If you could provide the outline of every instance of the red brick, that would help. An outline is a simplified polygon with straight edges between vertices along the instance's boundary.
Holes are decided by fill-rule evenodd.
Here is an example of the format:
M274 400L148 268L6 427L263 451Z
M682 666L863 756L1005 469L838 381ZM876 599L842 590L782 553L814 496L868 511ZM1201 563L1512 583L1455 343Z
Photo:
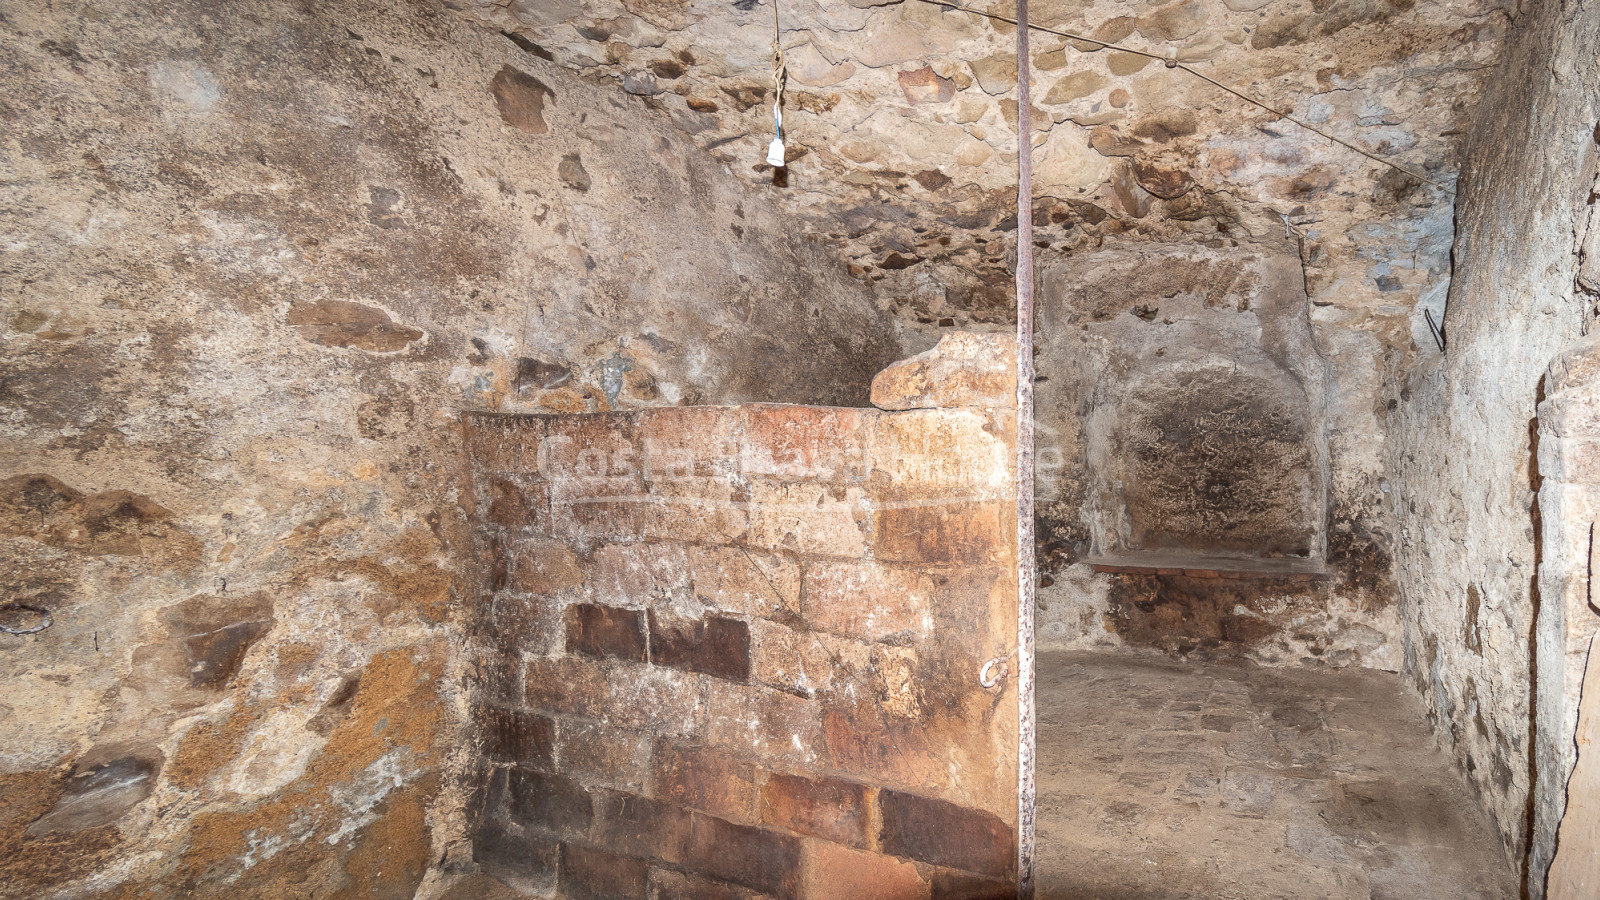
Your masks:
M556 744L561 773L581 779L584 783L638 793L644 792L650 769L652 741L646 734L596 723L565 720L559 726Z
M804 900L929 900L930 887L913 864L877 854L852 850L838 845L819 841L806 841L803 855L802 878Z
M511 559L511 540L500 533L492 533L489 538L485 549L488 559L487 586L490 591L499 591L508 589L510 585Z
M468 456L480 471L488 473L531 473L536 471L538 450L546 433L548 417L483 413L471 413L463 416L464 446Z
M858 474L864 460L863 425L870 413L861 409L753 404L738 409L743 432L740 444L740 470L747 475L772 476L789 480L838 480Z
M758 772L753 764L741 761L727 753L704 748L685 746L668 741L659 741L656 750L654 768L654 796L733 821L753 824L756 820L756 804L759 791Z
M805 565L802 603L806 620L813 628L874 641L903 637L924 638L932 626L929 600L934 586L928 576L910 569L885 566L869 561L851 562L813 562Z
M514 590L528 594L551 594L581 586L584 580L584 571L578 559L564 543L546 540L514 541L510 546L510 585Z
M699 733L704 723L704 691L702 681L712 681L666 668L648 667L615 673L608 683L608 705L603 716L615 725L653 732L665 736Z
M864 698L856 703L837 703L824 710L822 717L829 759L834 768L848 775L871 783L935 791L947 790L951 782L950 750L952 745L966 746L948 733L949 725L929 720L907 720L886 716L880 704ZM990 751L983 745L979 745L985 754Z
M749 529L749 490L743 485L715 478L696 478L653 482L649 488L650 502L645 506L638 524L640 536L658 540L672 540L704 544L730 544L742 539Z
M612 657L631 661L644 662L646 658L646 645L641 612L594 604L575 604L566 610L566 652L596 657Z
M593 819L593 803L590 794L578 782L566 777L517 767L508 770L508 814L511 820L524 827L542 830L564 837L580 839L588 835Z
M634 413L610 412L593 414L560 416L551 418L538 458L543 476L549 481L577 478L610 478L638 480L642 469L641 445Z
M848 558L860 558L867 555L866 533L871 519L866 493L861 487L803 483L774 483L754 482L751 487L750 527L744 543L754 548Z
M488 759L527 767L548 769L553 762L554 724L550 719L528 711L497 706L481 705L474 709L474 721L483 740L483 752Z
M738 410L712 407L645 409L635 413L639 437L645 454L645 478L653 484L690 479L731 479L737 472L737 444L732 438Z
M957 806L945 801L884 789L879 796L882 823L879 846L886 853L936 865L1005 878L1013 873L1015 864L1014 830L992 813Z
M681 545L670 543L618 543L600 547L593 553L589 579L595 602L624 608L643 609L652 604L687 599L692 592L687 553Z
M496 647L484 648L481 656L474 661L473 675L478 689L477 696L480 702L520 706L524 701L523 682L524 661L520 652Z
M565 657L554 659L533 659L528 662L525 676L527 705L533 708L603 720L614 726L652 732L665 736L697 733L703 729L704 695L700 678L665 668L629 667L618 673L608 673L608 666L587 657Z
M742 754L748 754L799 768L810 768L819 762L823 748L819 703L763 686L746 686L719 680L708 680L704 728L697 732L707 745Z
M931 900L1015 900L1017 893L1015 882L1007 879L984 878L953 870L933 869L931 881Z
M660 861L669 865L679 865L687 858L693 832L692 813L679 806L628 793L601 793L598 802L597 819L593 834L593 843L621 855Z
M562 651L564 636L562 613L563 601L544 595L523 595L500 591L491 598L485 624L489 631L489 639L503 651L536 655L546 655Z
M559 881L561 896L566 900L646 900L648 886L647 864L641 860L620 856L580 844L562 843L560 850L560 870Z
M554 838L535 832L529 832L515 825L492 819L484 819L478 826L473 836L473 859L485 873L535 892L547 891L554 887L559 857L558 844Z
M694 813L691 844L684 866L712 877L785 898L798 897L800 840L789 835L733 823L701 813Z
M869 789L862 785L822 776L814 778L774 773L768 779L761 793L761 822L765 824L856 847L868 847Z
M684 873L663 869L651 869L652 900L772 900L771 895L761 894L736 885L695 874Z
M527 705L532 708L602 719L609 709L609 694L605 671L600 665L588 659L568 657L555 659L534 659L527 662L525 678Z
M867 452L874 466L873 499L880 502L913 501L979 502L991 500L1014 506L1013 470L1015 455L1011 416L999 417L978 410L930 409L875 416L867 443Z
M800 609L800 567L792 557L751 551L738 547L692 547L688 550L694 596L703 604L718 611L741 615L747 618L798 618Z
M548 532L550 524L548 485L541 481L531 481L513 476L490 478L485 493L488 505L485 515L489 522L511 530L523 531Z
M653 609L648 612L650 636L650 659L652 663L747 683L750 672L750 643L749 626L744 622L734 619L713 616L691 621L682 621L659 614Z
M885 561L922 564L979 565L1009 559L1015 525L1014 506L995 502L950 502L931 505L895 506L879 509L874 516L874 556Z

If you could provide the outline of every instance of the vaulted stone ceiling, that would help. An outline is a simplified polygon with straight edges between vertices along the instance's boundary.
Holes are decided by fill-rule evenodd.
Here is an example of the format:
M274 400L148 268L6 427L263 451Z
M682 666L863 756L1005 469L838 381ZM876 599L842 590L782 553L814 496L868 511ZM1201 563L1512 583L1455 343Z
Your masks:
M1350 151L1160 61L1035 32L1034 41L1038 245L1047 251L1093 248L1112 238L1231 240L1292 232L1307 264L1309 292L1336 291L1340 307L1406 305L1442 292L1448 266L1450 194ZM796 230L821 232L839 240L857 276L880 282L879 297L925 325L1001 321L1009 316L1016 145L1014 26L916 0L779 0L779 18L790 75L785 113L791 160L785 184L771 190L797 216ZM1176 58L1209 76L1444 185L1455 179L1455 144L1496 54L1507 17L1493 0L1034 0L1034 23ZM772 184L774 173L762 160L772 133L770 77L772 7L764 0L454 0L459 8L513 37L526 50L643 98L751 183ZM1013 15L1014 0L972 0L995 14Z

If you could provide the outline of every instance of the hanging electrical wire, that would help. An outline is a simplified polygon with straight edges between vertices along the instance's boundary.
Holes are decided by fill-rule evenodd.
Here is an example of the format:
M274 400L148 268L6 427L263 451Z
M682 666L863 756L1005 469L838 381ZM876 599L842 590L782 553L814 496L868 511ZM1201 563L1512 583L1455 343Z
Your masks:
M782 108L786 78L786 63L781 45L777 0L772 0L773 11L774 33L772 44L772 73L774 100L773 109L775 128L775 137L769 145L766 162L775 169L784 167L786 163L786 153L783 139Z
M1452 194L1453 190L1450 186L1378 156L1371 152L1316 127L1288 113L1218 81L1186 64L1179 62L1171 55L1167 56L1102 41L1082 35L1028 23L1028 29L1094 45L1099 48L1120 51L1159 61L1169 68L1179 69L1247 102L1376 162ZM919 0L921 2L1015 25L1019 24L1016 19L963 6L948 0Z

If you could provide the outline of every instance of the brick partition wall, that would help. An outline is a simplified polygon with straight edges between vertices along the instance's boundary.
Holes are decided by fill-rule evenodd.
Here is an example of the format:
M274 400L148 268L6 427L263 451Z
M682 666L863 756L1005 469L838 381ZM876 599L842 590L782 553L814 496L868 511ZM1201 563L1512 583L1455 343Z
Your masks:
M1014 434L1011 411L970 408L876 410L747 404L560 416L476 414L466 424L475 515L480 523L485 567L476 639L482 665L472 703L482 753L473 856L480 869L530 896L578 898L888 899L1014 897L1017 702L1012 678L987 691L978 683L982 663L1015 647Z

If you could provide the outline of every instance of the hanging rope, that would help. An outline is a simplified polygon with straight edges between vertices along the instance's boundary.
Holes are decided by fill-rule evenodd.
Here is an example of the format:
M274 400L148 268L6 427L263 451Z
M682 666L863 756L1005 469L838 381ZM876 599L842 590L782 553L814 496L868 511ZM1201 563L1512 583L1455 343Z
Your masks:
M782 110L786 78L786 63L781 46L781 33L779 25L777 0L773 0L774 35L771 47L772 53L772 74L774 101L773 110L775 125L775 137L769 146L766 162L775 168L780 168L786 165L785 146L783 141Z
M1120 51L1160 61L1167 67L1182 70L1234 96L1376 162L1452 194L1452 188L1438 181L1378 156L1373 153L1318 128L1286 112L1228 86L1177 60L1173 49L1166 56L1102 41L1078 34L1031 24L1022 27L1029 29L1095 45L1099 48ZM1016 25L1017 19L973 9L945 0L920 0L926 3Z

